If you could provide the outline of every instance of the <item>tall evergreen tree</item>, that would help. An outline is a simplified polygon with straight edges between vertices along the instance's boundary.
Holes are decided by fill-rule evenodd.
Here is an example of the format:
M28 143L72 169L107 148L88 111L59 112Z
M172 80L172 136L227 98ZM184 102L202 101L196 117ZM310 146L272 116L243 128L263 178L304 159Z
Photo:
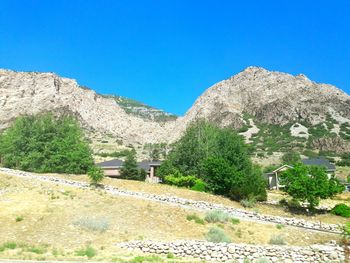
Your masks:
M124 179L133 180L140 180L141 178L140 172L138 168L136 159L136 155L135 151L130 151L128 155L126 157L120 172L120 177Z

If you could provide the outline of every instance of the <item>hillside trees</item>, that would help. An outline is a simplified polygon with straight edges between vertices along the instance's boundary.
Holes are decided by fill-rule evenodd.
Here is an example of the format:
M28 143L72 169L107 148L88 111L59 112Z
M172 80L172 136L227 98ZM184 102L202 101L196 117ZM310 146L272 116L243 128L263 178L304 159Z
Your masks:
M168 155L168 159L162 165L157 172L162 177L169 175L177 174L177 176L193 176L204 181L206 185L207 190L217 194L224 195L237 200L244 198L248 198L253 197L259 200L266 200L266 183L258 167L254 167L250 159L242 137L233 131L227 128L222 129L206 121L200 120L190 125L181 139L174 144L173 148Z
M329 178L324 168L316 166L308 166L298 163L294 167L289 169L283 173L280 177L280 181L283 186L284 184L284 191L294 198L294 200L303 202L308 201L308 206L312 211L318 205L321 199L325 199L333 196L338 193L342 192L344 188L334 176Z
M36 116L25 116L17 118L11 127L1 134L0 139L0 150L1 162L3 166L10 168L18 169L35 172L46 172L69 173L79 174L86 173L93 165L93 161L90 149L88 144L85 140L81 129L76 121L70 117L55 118L50 114Z
M130 151L126 157L120 172L120 178L124 179L133 180L141 180L141 181L145 180L146 174L146 172L144 170L140 169L138 169L136 157L136 152L134 151Z

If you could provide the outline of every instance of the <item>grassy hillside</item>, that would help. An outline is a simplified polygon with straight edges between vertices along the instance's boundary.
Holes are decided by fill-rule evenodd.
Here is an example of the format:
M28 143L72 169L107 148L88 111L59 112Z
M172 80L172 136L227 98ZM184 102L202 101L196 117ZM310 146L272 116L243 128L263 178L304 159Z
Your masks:
M129 114L133 114L134 115L142 118L151 120L161 122L176 120L177 116L155 108L138 101L128 98L122 96L114 95L103 95L106 97L113 98L118 104L120 106Z
M195 239L204 240L206 234L210 228L218 224L212 223L200 224L187 220L187 216L196 213L201 219L205 216L201 213L163 204L127 197L117 197L108 195L102 190L85 190L8 176L0 173L0 234L1 238L0 249L0 258L41 259L72 259L79 260L88 258L82 254L92 255L94 260L112 260L120 262L138 262L137 255L118 249L115 243L131 240L147 239L167 241L182 239ZM336 235L301 230L290 227L277 228L276 225L241 221L238 225L230 222L219 224L231 238L233 242L255 244L268 244L270 239L274 235L282 235L290 245L306 245L316 243L322 243L332 239L338 239ZM171 194L193 199L220 202L227 205L238 206L238 204L227 199L210 195L162 185L153 185L141 182L135 182L107 179L103 183L116 185L122 188L160 194ZM327 220L318 216L315 220L342 222L336 217ZM166 262L171 259L157 257L151 262ZM259 212L271 212L273 208L258 207ZM74 179L86 180L84 175Z

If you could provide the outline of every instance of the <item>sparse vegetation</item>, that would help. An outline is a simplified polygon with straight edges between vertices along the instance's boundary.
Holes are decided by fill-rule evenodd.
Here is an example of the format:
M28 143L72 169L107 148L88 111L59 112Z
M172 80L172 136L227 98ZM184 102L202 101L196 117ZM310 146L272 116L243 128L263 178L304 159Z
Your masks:
M231 223L235 225L240 223L240 220L237 218L231 218Z
M280 235L273 235L270 240L269 243L272 245L286 245L286 243L284 237Z
M95 249L91 246L85 246L87 247L77 250L75 254L77 255L75 256L85 256L89 258L89 259L97 255L97 253L96 249Z
M277 223L276 228L280 230L284 228L284 225L282 224L278 224Z
M214 211L207 212L204 219L209 223L219 223L217 222L223 223L229 221L230 217L231 219L230 215L223 211L219 210L212 210Z
M225 234L224 230L218 227L211 227L205 237L207 241L217 243L230 243L231 241L229 237Z
M256 199L252 197L250 198L242 199L240 202L241 205L246 208L251 208L255 207L256 203Z
M197 215L195 214L189 214L191 215L187 215L186 219L189 221L192 221L192 219L195 223L203 225L205 224L205 221Z
M96 217L88 216L84 216L80 218L73 222L73 224L77 226L87 230L94 231L104 232L108 230L110 226L110 220L104 217Z

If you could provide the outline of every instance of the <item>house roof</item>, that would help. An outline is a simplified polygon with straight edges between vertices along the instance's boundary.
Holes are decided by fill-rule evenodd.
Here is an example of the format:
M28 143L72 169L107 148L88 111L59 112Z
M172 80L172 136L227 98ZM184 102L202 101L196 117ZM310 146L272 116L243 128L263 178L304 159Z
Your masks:
M302 160L302 163L306 165L322 166L326 168L327 171L335 171L336 168L335 165L326 159L324 158L309 158L311 159L306 159Z
M149 170L151 166L160 166L162 162L160 161L140 161L142 162L138 162L138 166L140 169Z
M121 167L123 165L123 161L118 159L112 159L114 160L104 161L106 162L97 163L97 166L102 167Z
M97 164L97 166L104 168L118 168L122 167L123 163L123 161L118 159L114 159L112 160L111 160L103 162ZM146 171L150 169L151 166L160 166L162 162L160 161L142 161L137 163L138 167L138 168L146 170Z

